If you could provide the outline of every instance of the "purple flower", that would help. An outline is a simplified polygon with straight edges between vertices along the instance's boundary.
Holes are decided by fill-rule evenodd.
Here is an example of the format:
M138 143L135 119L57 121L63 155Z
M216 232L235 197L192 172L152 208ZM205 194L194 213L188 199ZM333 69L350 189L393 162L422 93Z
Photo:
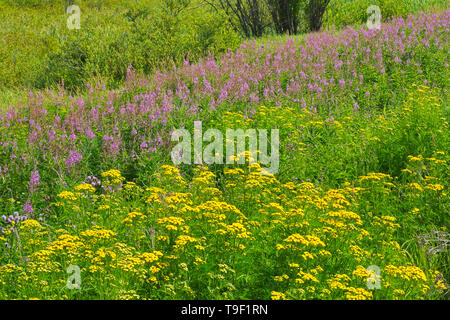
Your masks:
M101 185L101 181L97 178L94 176L88 176L85 180L86 183L90 184L95 187Z
M65 163L68 168L72 167L75 164L81 161L83 157L82 156L77 150L71 150L69 156L66 160Z
M145 140L140 144L140 148L143 149L148 148L148 145L146 140Z
M30 193L34 193L36 191L40 184L40 176L38 170L34 170L36 171L31 171L31 176L29 184L29 191Z
M32 205L30 201L28 200L23 206L23 211L29 215L29 216L33 214L33 210L34 210Z
M12 213L14 214L8 216L4 215L0 218L2 219L4 223L11 225L13 222L15 226L16 225L23 221L27 220L29 218L25 215L21 215L17 212ZM26 212L30 212L30 208L28 206ZM33 211L33 209L30 203L31 209L31 214ZM0 228L0 229L3 233L4 228Z

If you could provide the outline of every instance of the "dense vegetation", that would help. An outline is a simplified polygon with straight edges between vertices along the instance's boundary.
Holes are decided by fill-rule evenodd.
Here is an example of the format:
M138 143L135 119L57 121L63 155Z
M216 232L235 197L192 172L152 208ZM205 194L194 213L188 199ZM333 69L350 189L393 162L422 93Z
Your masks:
M449 296L450 270L449 162L450 156L448 91L450 75L448 63L450 10L442 8L443 2L380 2L383 11L399 17L385 20L380 30L368 30L364 24L364 1L332 1L324 16L325 31L290 37L278 36L241 41L242 36L222 14L203 7L162 8L175 2L137 3L133 1L83 2L90 6L80 30L66 30L64 11L47 1L2 1L1 14L16 13L13 19L5 20L1 63L9 66L0 68L3 88L28 85L33 88L19 89L17 98L0 97L0 299L445 299ZM261 165L173 165L169 151L175 146L170 137L174 129L185 128L192 132L195 120L201 120L204 129L280 129L280 161L277 175L260 175ZM74 265L81 269L81 289L72 289L65 284ZM429 12L409 13L426 7ZM55 85L63 78L65 87ZM23 32L30 38L16 37Z
M64 14L64 8L61 1L54 1L57 5L30 7L0 5L0 16L2 20L0 51L0 86L29 86L39 88L54 86L62 82L68 90L83 87L88 79L95 77L104 79L109 86L116 86L123 82L126 74L127 67L131 65L141 73L150 73L163 66L170 66L174 63L188 59L195 60L209 53L218 54L237 47L241 41L240 36L232 30L222 17L199 5L181 6L178 1L157 1L147 0L139 1L130 0L126 1L102 1L102 7L97 7L97 1L80 1L81 17L81 29L67 29L68 14ZM15 19L6 18L13 15Z
M124 0L89 0L67 1L60 0L28 1L0 0L0 17L2 24L0 31L0 87L6 89L6 97L17 89L54 87L63 82L66 89L84 89L85 83L93 78L100 79L109 86L118 87L125 78L127 69L131 64L138 73L147 74L159 69L181 64L186 60L194 61L209 54L216 56L238 47L246 33L233 27L240 26L235 17L231 19L223 12L214 10L202 0L179 1L167 0ZM446 0L418 0L408 1L376 0L372 1L364 0L350 1L332 0L323 17L325 28L341 28L347 25L365 23L368 17L366 10L370 4L380 5L385 20L393 16L406 17L408 13L441 8L446 4ZM291 12L297 16L297 21L290 22L291 28L287 29L268 5L261 14L261 31L266 35L278 33L305 33L310 29L306 4L299 0L299 5ZM67 27L68 16L65 11L65 5L72 3L80 5L82 29L70 31Z

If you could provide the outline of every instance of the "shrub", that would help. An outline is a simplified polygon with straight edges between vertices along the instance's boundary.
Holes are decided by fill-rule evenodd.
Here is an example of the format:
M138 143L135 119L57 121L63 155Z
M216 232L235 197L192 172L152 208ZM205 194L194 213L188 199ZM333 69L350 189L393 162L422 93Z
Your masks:
M6 9L1 11L2 17L12 16L16 18L7 21L0 40L0 86L28 86L44 88L63 82L67 89L82 88L90 78L103 78L108 85L116 88L125 78L127 68L132 65L135 71L142 73L151 73L157 69L181 63L186 59L195 60L210 53L216 56L230 49L235 49L242 40L225 19L207 8L197 6L195 1L190 4L186 1L184 7L173 1L163 1L155 4L151 1L130 1L121 2L109 1L100 6L97 1L76 2L81 8L81 30L69 30L66 26L67 15L62 13L63 6L44 6L47 2L39 4L39 8L6 2L1 5ZM41 24L44 16L45 23Z

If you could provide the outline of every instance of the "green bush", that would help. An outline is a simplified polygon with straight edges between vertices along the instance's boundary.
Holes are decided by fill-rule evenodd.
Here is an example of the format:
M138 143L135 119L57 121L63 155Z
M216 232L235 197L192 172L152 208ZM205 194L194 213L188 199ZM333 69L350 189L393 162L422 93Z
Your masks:
M79 30L75 30L61 38L55 50L47 55L43 62L42 66L33 81L33 86L40 88L44 88L63 81L66 88L71 89L83 86L88 79L92 77L102 77L108 80L109 84L113 85L118 81L125 77L127 66L133 63L133 42L130 38L131 36L123 30L107 26L101 29L91 28L86 27Z
M64 1L54 1L62 6L44 6L52 1L48 0L39 9L3 1L0 5L5 11L1 10L0 18L12 17L0 32L0 86L12 87L17 86L21 87L26 86L45 88L63 82L67 90L82 87L91 78L101 78L114 87L124 80L128 66L132 65L138 73L150 73L159 68L170 67L187 59L194 60L209 54L218 55L230 49L235 49L241 42L240 36L233 30L226 20L206 7L198 6L196 1L186 1L183 7L180 2L168 0L156 1L74 1L81 7L81 28L77 30L69 30L66 26L68 15L64 15L62 11Z

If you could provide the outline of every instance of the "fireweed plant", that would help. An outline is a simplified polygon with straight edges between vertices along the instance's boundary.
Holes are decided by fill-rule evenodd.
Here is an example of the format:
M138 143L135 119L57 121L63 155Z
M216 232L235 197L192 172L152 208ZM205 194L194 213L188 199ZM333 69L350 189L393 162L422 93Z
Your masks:
M38 93L30 92L26 102L1 108L0 125L0 299L400 299L442 299L448 294L450 277L449 228L449 122L447 92L449 86L448 41L450 10L437 14L420 13L381 24L380 30L346 28L338 32L322 32L283 41L248 41L219 59L208 58L157 73L151 78L138 77L130 65L123 89L110 91L100 83L87 84L87 94L78 96L55 90ZM181 128L193 133L195 121L202 121L203 129L215 128L225 136L227 130L267 129L279 132L279 171L274 175L261 174L262 164L173 165L170 152L175 145L170 135ZM80 286L68 285L68 270L79 270ZM248 151L235 155L251 161Z

